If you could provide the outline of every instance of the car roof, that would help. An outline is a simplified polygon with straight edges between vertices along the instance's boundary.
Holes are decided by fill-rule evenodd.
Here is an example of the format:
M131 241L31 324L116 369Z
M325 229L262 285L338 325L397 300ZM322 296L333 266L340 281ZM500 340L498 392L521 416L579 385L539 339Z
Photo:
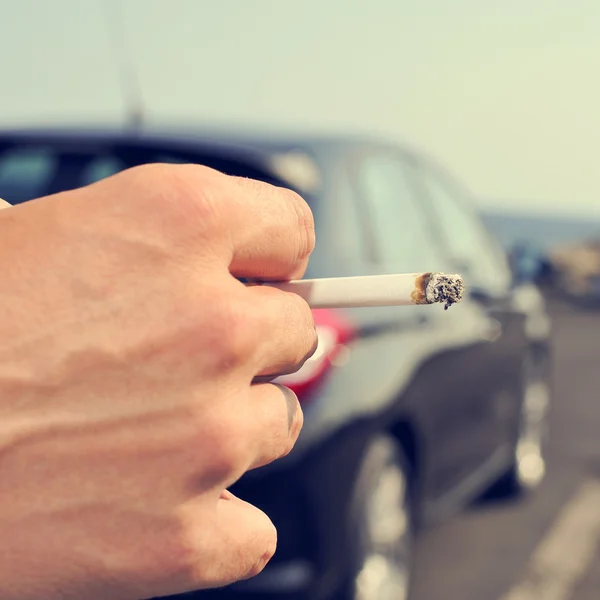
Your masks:
M407 155L414 155L413 151L402 144L390 141L374 135L365 133L348 134L344 133L307 133L298 131L278 129L272 124L251 128L240 126L194 126L174 123L176 124L144 124L140 126L126 125L93 125L87 124L75 125L35 126L0 128L0 136L36 141L41 139L51 141L86 141L155 144L183 144L200 148L235 149L270 154L295 150L341 152L348 151L353 148L393 148Z

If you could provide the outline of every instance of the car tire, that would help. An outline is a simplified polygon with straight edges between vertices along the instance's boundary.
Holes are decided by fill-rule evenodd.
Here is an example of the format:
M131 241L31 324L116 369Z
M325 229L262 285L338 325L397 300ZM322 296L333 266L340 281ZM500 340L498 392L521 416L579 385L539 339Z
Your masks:
M346 583L335 600L408 600L411 580L414 523L408 463L400 446L392 436L378 435L369 445L363 459L354 490L352 509L349 521L350 537L353 542L353 566Z
M551 397L551 387L547 356L535 358L533 354L523 364L523 381L522 398L516 443L514 445L512 462L509 468L485 494L485 498L499 500L518 498L535 490L542 484L546 470L545 451L548 433L548 415Z

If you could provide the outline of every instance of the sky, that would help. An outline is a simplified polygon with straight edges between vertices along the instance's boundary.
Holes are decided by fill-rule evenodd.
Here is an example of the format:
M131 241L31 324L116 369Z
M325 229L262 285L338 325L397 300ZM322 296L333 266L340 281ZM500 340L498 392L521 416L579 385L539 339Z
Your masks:
M452 169L486 206L600 213L600 170L597 166L600 144L600 2L593 0L361 0L57 0L21 0L3 3L0 26L0 125L87 122L121 122L126 116L126 97L131 97L137 80L147 121L169 121L325 131L369 132L421 148Z

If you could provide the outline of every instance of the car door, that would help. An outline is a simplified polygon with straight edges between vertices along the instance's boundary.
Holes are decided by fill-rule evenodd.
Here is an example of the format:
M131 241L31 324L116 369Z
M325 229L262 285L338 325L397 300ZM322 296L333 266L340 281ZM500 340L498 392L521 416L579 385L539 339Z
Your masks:
M439 497L462 482L491 457L485 436L487 415L481 402L479 365L470 359L489 343L489 323L479 306L467 300L446 312L435 307L403 307L382 310L381 319L387 313L401 325L386 351L396 360L397 369L405 369L407 364L417 371L416 383L410 386L411 415L415 415L426 443L427 468L425 493L433 497ZM371 226L372 260L378 273L449 271L454 265L444 253L434 226L415 185L416 167L410 158L396 152L381 150L367 153L354 163L353 177L362 201L364 218Z
M478 358L481 376L478 385L482 395L481 399L486 413L486 437L490 452L509 446L513 437L519 413L520 399L520 379L527 346L524 315L514 309L512 299L512 275L505 255L498 244L490 235L470 200L467 192L449 174L433 163L422 161L419 165L418 172L427 205L440 233L439 239L443 242L445 251L469 283L470 295L482 307L491 323L495 323L499 334L493 343L488 345Z

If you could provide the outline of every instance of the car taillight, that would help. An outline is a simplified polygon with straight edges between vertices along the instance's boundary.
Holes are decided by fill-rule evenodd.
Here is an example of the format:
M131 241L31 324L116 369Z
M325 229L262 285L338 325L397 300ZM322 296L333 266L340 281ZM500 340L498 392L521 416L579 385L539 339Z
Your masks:
M341 361L347 349L347 344L354 336L355 332L349 321L336 311L328 309L314 309L313 313L318 337L318 344L315 352L296 373L279 377L276 381L292 389L296 394L301 402L307 402L333 366Z

